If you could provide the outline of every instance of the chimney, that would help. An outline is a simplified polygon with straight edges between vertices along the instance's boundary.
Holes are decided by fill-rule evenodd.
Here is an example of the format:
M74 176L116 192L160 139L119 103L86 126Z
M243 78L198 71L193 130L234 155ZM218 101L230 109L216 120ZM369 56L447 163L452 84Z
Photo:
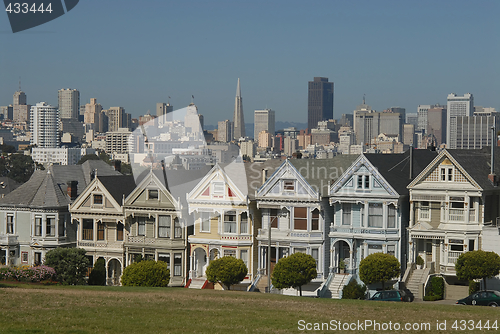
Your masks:
M70 181L68 182L67 183L67 193L71 200L72 200L76 199L77 195L77 189L78 181Z
M495 128L493 125L491 128L492 132L491 149L491 154L490 171L490 175L489 173L488 178L490 181L495 186L497 186L498 180L495 173L495 168L494 163L495 159L494 154L495 148L494 143L494 139L496 136L495 132Z
M119 160L114 160L114 169L119 172L121 172L121 161Z
M265 183L267 179L267 175L268 171L267 169L262 169L262 184L264 184Z

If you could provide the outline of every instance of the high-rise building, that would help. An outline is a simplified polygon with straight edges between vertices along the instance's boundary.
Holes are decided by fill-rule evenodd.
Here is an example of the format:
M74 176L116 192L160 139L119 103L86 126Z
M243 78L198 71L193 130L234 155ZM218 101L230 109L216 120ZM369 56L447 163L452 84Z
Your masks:
M398 113L376 112L371 110L367 111L356 111L355 126L355 132L357 144L365 145L369 145L379 134L383 134L393 136L397 135L401 139L403 120L402 115Z
M20 91L16 91L13 96L13 104L14 106L19 105L26 105L27 103L27 99L26 95L23 91L19 90Z
M415 127L414 124L404 124L403 127L403 144L408 145L415 147L416 143L415 131Z
M275 111L268 109L262 110L255 110L254 115L254 139L257 141L261 131L267 131L273 137L275 133Z
M314 81L308 81L308 129L317 128L318 121L333 119L334 90L334 82L328 82L328 78L322 77L314 77Z
M29 122L30 118L30 110L31 106L27 104L27 98L25 93L19 89L19 91L16 91L13 96L13 100L12 117L14 121L18 123Z
M465 94L462 96L458 96L453 93L448 95L447 100L447 130L446 143L448 148L452 148L456 145L457 135L452 129L456 129L456 117L463 116L473 116L474 108L474 104L473 95L469 93Z
M85 106L84 121L85 124L91 125L92 130L97 131L99 131L99 127L100 119L102 112L102 106L96 102L96 98L91 98L89 104L88 102Z
M415 129L419 128L418 127L418 113L410 113L406 114L406 119L405 123L408 124L413 124Z
M166 115L169 113L173 112L173 106L168 103L157 103L156 106L156 116L159 117Z
M110 132L114 132L118 131L119 128L128 128L130 127L129 123L130 119L129 114L125 114L125 109L121 107L112 107L107 110L104 110L104 112L108 117L108 131Z
M232 137L233 129L233 123L229 120L225 120L223 121L219 121L218 124L217 140L220 142L229 142L232 140L233 136Z
M427 127L425 133L435 138L435 145L438 147L446 141L447 126L446 119L447 112L445 106L433 106L433 108L428 109L427 114L427 118L428 122Z
M58 92L58 107L60 114L60 119L71 119L78 120L79 111L80 105L80 92L76 89L71 89L60 89Z
M234 136L233 138L237 140L242 137L244 138L246 135L245 130L245 126L243 110L241 92L240 83L240 79L238 78L236 95L235 100L235 104L233 122L234 130L233 132Z
M186 111L186 114L184 118L184 125L186 129L187 132L193 134L199 134L203 132L200 122L200 119L198 114L196 105L192 102L188 107Z
M354 122L353 121L353 114L342 114L342 116L339 123L341 127L344 126L352 127Z
M30 125L31 137L30 144L42 148L54 148L59 146L59 138L58 134L59 126L59 114L57 108L50 105L44 102L41 102L31 107L30 120Z
M480 149L486 146L492 146L492 137L494 146L497 138L496 133L500 125L499 122L500 118L497 116L459 116L454 118L456 122L452 122L451 132L456 133L449 144L449 148L464 149ZM492 127L493 127L497 130L492 135Z
M419 131L426 131L427 127L428 120L427 115L428 110L432 108L432 106L430 105L418 105L417 111L418 123L416 130Z

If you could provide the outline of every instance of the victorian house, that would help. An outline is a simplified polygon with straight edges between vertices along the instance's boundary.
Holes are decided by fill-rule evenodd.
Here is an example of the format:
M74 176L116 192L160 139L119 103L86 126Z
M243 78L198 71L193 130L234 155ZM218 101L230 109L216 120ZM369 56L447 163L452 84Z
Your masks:
M78 237L77 246L86 250L91 266L100 258L105 259L107 285L120 285L120 278L125 265L124 250L124 242L128 237L128 231L125 227L125 218L122 206L125 198L135 187L135 182L132 176L125 175L99 176L94 178L86 188L70 206L70 211L73 222L77 222L77 233Z
M499 240L496 228L500 214L500 189L494 168L499 162L498 157L491 165L492 158L489 149L480 150L443 150L409 185L410 199L409 253L408 284L413 284L421 296L423 292L423 285L428 275L439 274L445 277L447 285L447 298L461 297L467 294L467 287L458 288L461 283L456 280L455 264L458 257L465 252L484 248L483 234L488 233L488 249ZM424 260L424 269L416 269L416 261L419 256ZM491 230L496 231L496 237L490 237L490 226L495 227ZM500 152L495 148L497 157Z
M377 252L381 252L394 255L401 263L403 273L407 259L406 242L406 230L409 218L408 185L413 178L436 156L435 152L424 150L413 150L412 155L410 150L403 154L361 154L337 181L330 187L330 197L329 201L334 211L334 218L330 223L329 229L330 249L330 289L334 298L340 298L339 292L352 276L359 280L359 263L367 256ZM350 277L345 277L337 274L344 270Z
M58 165L48 167L47 170L37 170L26 183L0 199L0 258L5 259L5 264L18 265L37 265L43 263L46 252L57 247L75 247L77 242L77 224L71 221L68 207L91 180L97 169L101 175L121 175L104 161L89 161L81 165L62 166Z
M263 184L256 192L257 208L261 210L262 222L257 234L258 258L258 284L262 287L269 285L269 274L272 274L275 264L282 258L297 252L301 252L311 255L317 262L317 278L307 285L302 287L303 295L317 295L317 291L329 275L329 265L330 260L329 239L326 239L329 223L332 219L332 211L328 203L328 191L330 184L338 178L351 164L355 157L351 155L341 155L331 159L312 160L304 159L285 160L281 165ZM290 289L282 292L288 294L297 294L296 290Z

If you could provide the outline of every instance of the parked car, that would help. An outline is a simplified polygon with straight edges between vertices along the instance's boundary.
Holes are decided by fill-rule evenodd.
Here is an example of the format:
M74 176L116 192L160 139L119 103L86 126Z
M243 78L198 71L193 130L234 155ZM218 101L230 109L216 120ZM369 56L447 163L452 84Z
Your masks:
M479 291L468 296L468 297L458 300L455 304L468 305L476 305L489 306L496 307L500 305L500 292L493 290L485 290L483 291Z
M412 302L414 298L413 294L410 291L406 289L407 290L392 290L380 291L374 294L369 300L386 301Z

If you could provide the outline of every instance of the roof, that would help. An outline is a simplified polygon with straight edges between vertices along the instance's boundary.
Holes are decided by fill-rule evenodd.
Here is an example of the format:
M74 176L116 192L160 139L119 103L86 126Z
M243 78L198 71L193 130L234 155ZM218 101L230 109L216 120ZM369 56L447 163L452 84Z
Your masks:
M78 181L77 192L78 196L91 181L91 172L97 170L98 175L123 175L104 162L99 160L89 160L81 165L52 165L46 170L36 170L28 181L10 193L0 200L0 206L8 206L42 208L54 208L67 207L72 201L67 194L67 183L71 181Z
M437 152L423 149L413 149L413 167L412 176L410 179L410 150L400 154L375 154L369 153L363 154L400 196L409 193L407 187L412 180L424 170L433 159L437 157Z
M3 195L5 195L9 193L19 187L21 184L12 179L8 177L0 177L0 196Z
M97 176L98 179L108 191L117 203L121 205L122 203L122 199L128 196L135 188L136 186L133 175L123 175L101 176Z

